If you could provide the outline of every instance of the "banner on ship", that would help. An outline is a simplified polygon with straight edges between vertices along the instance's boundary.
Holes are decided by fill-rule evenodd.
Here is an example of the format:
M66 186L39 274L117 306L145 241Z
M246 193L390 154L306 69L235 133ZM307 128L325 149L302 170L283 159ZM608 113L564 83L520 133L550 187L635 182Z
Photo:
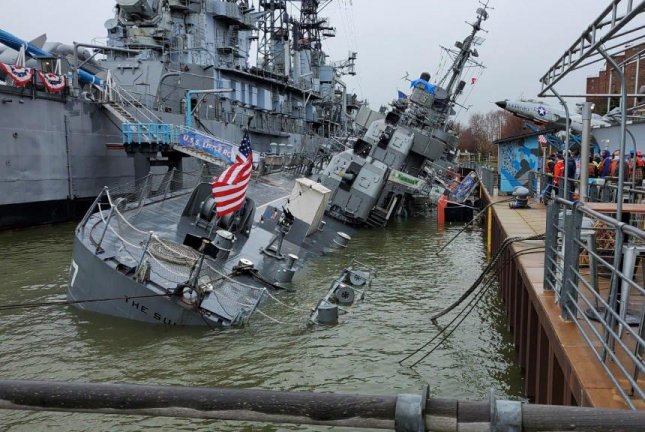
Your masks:
M230 144L192 130L182 130L179 134L178 145L204 152L212 156L223 160L229 163L233 163L234 153L234 146Z
M65 89L66 81L64 76L58 75L50 72L44 73L38 70L38 75L41 81L44 85L46 89L50 92L54 93L63 91Z
M23 87L32 81L34 72L32 68L22 67L15 65L11 65L0 63L0 69L4 71L7 76L13 81L15 86L19 87Z

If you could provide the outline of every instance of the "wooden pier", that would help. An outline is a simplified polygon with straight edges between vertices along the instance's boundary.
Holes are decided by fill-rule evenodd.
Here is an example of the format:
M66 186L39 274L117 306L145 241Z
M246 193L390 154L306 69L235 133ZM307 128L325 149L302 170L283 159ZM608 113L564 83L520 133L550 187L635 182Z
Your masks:
M553 291L544 289L544 274L545 256L543 251L512 257L522 251L544 245L544 241L527 241L513 244L505 253L505 257L510 259L508 264L499 269L500 288L507 315L507 326L513 337L519 362L524 373L526 396L531 403L624 409L628 407L591 347L584 338L575 321L564 321ZM499 250L499 245L508 237L526 237L544 233L546 229L546 207L533 201L528 209L510 209L508 203L501 203L491 206L487 220L490 250L493 255ZM484 204L501 201L508 197L491 196L482 189ZM634 397L632 401L638 410L645 410L645 402ZM645 378L641 376L639 384L645 385ZM619 381L624 388L628 388L626 381ZM608 360L609 368L615 367ZM606 290L601 285L601 294Z

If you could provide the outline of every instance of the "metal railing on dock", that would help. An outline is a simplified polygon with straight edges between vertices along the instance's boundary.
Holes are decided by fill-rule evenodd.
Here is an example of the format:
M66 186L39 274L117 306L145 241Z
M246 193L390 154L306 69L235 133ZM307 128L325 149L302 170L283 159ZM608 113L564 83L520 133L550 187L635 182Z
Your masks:
M574 323L613 383L619 394L630 408L635 409L638 401L641 407L645 399L645 289L643 285L645 277L645 232L642 227L645 214L645 204L625 205L623 216L628 216L631 224L613 218L607 215L615 212L613 203L585 204L568 201L557 196L547 208L544 279L544 288L555 292L563 320Z
M546 201L555 196L566 199L570 199L580 195L581 187L580 180L572 178L567 179L540 172L531 171L529 174L529 189L533 196L543 198L546 196ZM588 202L607 202L616 203L620 195L618 192L619 186L618 187L619 179L616 177L605 177L603 178L591 178L587 184L586 195ZM639 203L645 200L645 188L640 184L635 185L631 182L625 181L623 187L623 191L622 198L624 203ZM569 181L568 190L570 193L570 197L564 197L564 181Z
M488 192L488 193L492 195L496 187L498 187L498 174L496 169L492 167L476 162L472 161L467 161L460 163L460 167L474 170L479 178L481 183Z

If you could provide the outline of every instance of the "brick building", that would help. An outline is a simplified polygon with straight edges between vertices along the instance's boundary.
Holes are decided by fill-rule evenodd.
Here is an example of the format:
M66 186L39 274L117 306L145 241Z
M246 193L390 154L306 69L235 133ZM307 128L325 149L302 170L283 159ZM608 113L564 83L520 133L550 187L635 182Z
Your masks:
M633 57L625 67L625 75L627 82L627 90L628 94L639 93L639 88L645 85L645 43L627 48L622 54L612 56L619 65L625 60ZM610 64L606 63L604 70L600 71L597 76L587 78L586 94L620 94L620 83L618 75L613 69ZM608 98L606 97L587 97L587 101L591 102L595 104L594 113L604 115L611 109L618 106L620 101L619 97ZM628 107L636 106L638 102L636 97L628 97Z

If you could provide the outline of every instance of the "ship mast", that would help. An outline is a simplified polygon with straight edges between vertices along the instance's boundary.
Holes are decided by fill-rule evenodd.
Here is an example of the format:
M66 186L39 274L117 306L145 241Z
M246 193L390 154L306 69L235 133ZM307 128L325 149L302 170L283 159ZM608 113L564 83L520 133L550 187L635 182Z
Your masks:
M261 0L259 3L263 16L260 22L261 38L259 42L257 56L258 56L257 63L260 68L276 74L288 76L290 71L289 22L289 17L287 11L287 0Z
M477 19L475 23L470 23L473 29L470 35L461 42L457 41L455 45L460 50L456 56L452 66L442 81L443 83L449 74L452 74L449 82L445 89L453 103L456 96L453 93L456 85L461 78L464 68L472 56L478 56L474 46L482 43L476 37L477 33L482 30L482 23L489 18L487 10L489 8L487 0L486 4L482 3L483 7L477 9Z
M311 58L311 65L314 70L325 63L325 55L322 49L322 38L335 37L335 28L331 27L326 18L319 18L319 12L332 2L332 0L301 0L300 15L300 19L294 27L294 32L296 36L294 42L294 47L296 51L309 51Z

